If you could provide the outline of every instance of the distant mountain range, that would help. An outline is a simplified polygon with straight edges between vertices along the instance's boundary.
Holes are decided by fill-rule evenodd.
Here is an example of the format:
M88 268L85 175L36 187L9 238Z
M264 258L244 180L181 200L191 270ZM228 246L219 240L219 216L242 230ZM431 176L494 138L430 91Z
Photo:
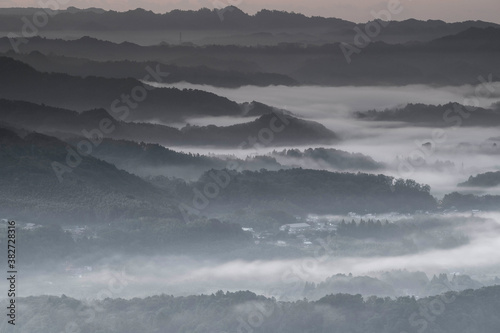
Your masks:
M5 16L28 15L33 15L43 10L49 10L49 8L45 8L31 7L11 7L9 8L0 8L0 16ZM103 9L93 7L82 9L74 7L75 6L71 6L66 9L60 9L62 10L54 9L50 8L52 12L57 14L68 13L91 12L98 13L102 13L107 12Z
M145 67L156 68L159 64L163 71L170 74L162 79L164 83L185 82L196 84L206 84L219 87L239 87L248 85L261 86L278 85L293 86L299 84L295 80L283 74L214 69L206 66L180 66L150 61L146 62L129 61L129 60L99 62L78 58L59 56L51 54L45 55L37 51L34 51L28 54L20 54L13 52L8 52L4 55L28 64L38 71L43 72L63 73L75 76L87 77L92 76L97 76L111 78L128 78L132 77L140 80L144 78L145 74Z
M140 79L147 74L146 65L165 64L164 71L170 70L172 76L165 77L165 82L187 81L193 83L236 87L248 84L264 86L273 84L290 85L393 85L424 84L447 85L476 84L478 75L492 75L493 82L500 79L500 29L489 26L484 28L474 27L460 31L456 34L426 42L405 43L393 45L372 40L364 47L346 57L339 43L324 43L320 45L302 45L291 43L269 46L210 45L206 46L184 45L165 45L143 46L129 42L117 43L85 37L74 40L52 39L37 37L29 38L18 46L21 54L13 55L11 41L5 37L0 39L0 52L31 64L39 70L86 76L93 74L112 78L134 77ZM354 46L354 39L347 42Z
M80 10L72 7L67 10L57 11L44 28L44 31L80 31L103 32L107 34L135 31L139 32L174 31L198 32L196 41L202 43L226 43L243 45L256 42L277 44L283 42L321 43L352 40L355 34L354 27L364 29L365 23L356 23L336 18L310 17L300 14L274 10L262 10L252 16L233 6L211 10L206 8L195 11L174 10L160 15L143 9L137 9L124 12L107 11L95 8ZM482 28L499 25L480 21L470 21L451 23L435 20L422 21L411 19L402 21L391 21L375 39L390 42L426 41L462 31L472 27ZM0 31L20 31L23 23L20 19L23 15L33 15L37 9L31 8L10 8L0 10L2 17L0 24ZM210 33L217 30L218 34Z

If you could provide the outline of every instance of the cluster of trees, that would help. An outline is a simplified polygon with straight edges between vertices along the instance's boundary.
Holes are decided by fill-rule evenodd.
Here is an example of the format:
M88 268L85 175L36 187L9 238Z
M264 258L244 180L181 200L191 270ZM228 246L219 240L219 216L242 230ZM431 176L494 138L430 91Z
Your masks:
M337 232L339 235L358 238L390 238L400 236L406 234L408 230L403 230L410 225L405 224L401 225L395 224L389 224L387 219L384 224L379 220L373 221L375 220L370 219L366 222L362 218L358 224L353 219L350 223L346 223L344 219L338 226Z
M442 295L417 299L413 297L386 298L370 297L365 300L361 295L339 294L330 294L316 301L283 302L257 295L249 291L225 292L219 291L215 294L181 297L163 295L128 300L120 299L107 299L99 301L84 302L64 296L40 296L17 299L24 306L16 325L20 331L46 333L64 331L69 323L82 332L134 333L139 332L149 333L162 331L183 333L242 332L285 333L322 332L409 333L424 332L463 333L472 332L497 333L500 325L500 287L496 286L473 290L459 292L448 292ZM0 329L5 330L7 326L7 316L0 320Z
M500 195L487 195L481 196L470 194L464 194L456 192L444 195L441 206L445 209L470 210L483 210L498 211L500 206Z
M337 149L319 148L310 148L302 151L298 149L287 149L280 151L272 151L271 156L278 158L290 159L292 164L295 163L300 165L305 164L315 163L320 166L324 166L338 170L346 170L350 169L371 171L375 170L379 170L383 168L383 164L375 161L369 156L358 153L351 153Z
M358 118L367 120L384 121L398 121L435 127L452 126L480 126L487 127L500 125L500 109L488 109L477 107L466 106L456 103L450 103L442 105L410 104L403 108L389 109L382 111L373 110L362 112L356 112ZM472 118L459 115L473 114ZM457 116L460 116L461 121L458 124Z
M468 289L477 289L489 285L498 285L500 281L498 277L492 280L482 283L473 279L467 275L458 275L454 274L451 279L445 274L434 275L430 280L424 272L411 272L403 270L401 271L395 271L385 272L376 277L366 276L354 276L351 274L336 274L319 283L309 282L305 283L302 297L309 299L316 300L328 294L346 293L351 294L374 295L381 297L394 297L411 294L420 297L427 297L451 291L460 291Z
M449 221L446 219L424 218L417 218L419 219L404 220L391 223L387 220L383 221L370 219L366 220L361 219L357 224L353 218L350 222L346 222L344 218L338 226L337 232L338 234L351 237L362 238L372 237L379 238L388 237L386 238L398 237L416 231L421 231L449 227ZM458 224L459 220L454 220L454 223Z
M380 241L392 241L399 240L407 251L414 252L421 250L432 248L444 248L446 249L458 247L469 243L469 239L465 234L458 233L450 226L448 221L432 219L425 219L421 221L400 221L392 223L371 220L365 221L362 218L358 224L353 220L348 224L344 220L338 225L337 234L340 236L354 238L361 240L370 238ZM460 222L456 221L457 225Z
M418 210L436 210L436 201L429 192L430 186L419 184L412 180L395 179L384 175L376 175L360 173L344 173L302 169L294 169L274 171L262 170L258 172L247 171L239 172L229 170L225 171L232 181L211 201L210 209L219 208L229 205L234 209L249 207L262 207L275 208L299 214L307 214L313 212L320 214L357 212L362 213L388 212L392 211L401 212L414 212ZM208 171L198 181L193 183L192 187L202 191L208 183L214 182Z

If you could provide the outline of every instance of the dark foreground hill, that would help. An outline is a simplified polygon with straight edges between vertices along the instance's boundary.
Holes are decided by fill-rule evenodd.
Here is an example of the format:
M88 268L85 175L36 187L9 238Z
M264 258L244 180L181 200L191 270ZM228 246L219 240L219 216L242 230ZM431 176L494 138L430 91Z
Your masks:
M107 298L101 301L84 302L64 296L44 296L21 298L17 301L24 306L16 327L22 332L50 333L63 331L69 321L83 332L137 333L168 332L269 332L277 333L330 332L397 333L405 332L480 333L497 333L500 322L500 286L493 286L480 289L457 292L451 291L441 295L419 299L412 297L402 297L395 299L371 297L363 301L362 295L336 294L328 295L314 302L305 300L294 302L285 302L257 295L249 291L225 292L219 291L215 294L181 297L163 295L128 300ZM8 317L3 316L0 327L6 330ZM4 300L2 307L8 306Z
M95 222L146 216L164 217L176 215L172 201L165 193L139 178L124 171L118 170L115 166L92 157L78 154L77 149L55 138L36 133L27 133L22 136L12 130L0 127L0 186L2 190L0 196L0 210L3 217L29 219L34 221L83 222Z

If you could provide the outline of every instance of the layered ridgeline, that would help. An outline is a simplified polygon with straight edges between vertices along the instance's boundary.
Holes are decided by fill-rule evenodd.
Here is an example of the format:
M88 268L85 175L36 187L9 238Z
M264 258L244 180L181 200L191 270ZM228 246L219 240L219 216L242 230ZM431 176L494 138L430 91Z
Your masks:
M206 126L195 126L187 125L180 129L163 125L125 121L115 113L109 112L104 109L96 109L79 113L73 111L25 102L4 100L0 99L0 116L3 121L23 128L64 137L84 136L98 143L102 137L131 140L141 142L158 143L166 145L176 145L238 147L242 149L250 149L257 145L264 146L304 145L313 144L330 144L335 142L339 139L337 135L319 123L300 119L280 111L272 112L272 109L258 103L253 103L258 108L269 112L252 121L224 127L212 125ZM158 114L162 114L166 118L170 118L170 110L159 109ZM190 108L191 103L187 98L182 104ZM164 108L171 102L165 100ZM57 95L52 101L57 104ZM141 113L137 111L138 117L142 117ZM187 92L187 96L194 92Z
M85 78L63 74L42 73L23 63L7 57L0 57L0 97L50 105L81 111L96 108L105 108L112 111L117 116L130 121L145 120L151 120L167 122L180 121L193 117L212 116L231 116L238 117L263 115L269 113L273 108L260 103L250 103L239 104L211 93L197 90L181 90L173 88L154 88L136 79L114 79L90 76ZM143 76L144 81L161 82L170 75L159 66L153 67L144 67ZM25 93L30 90L30 94Z
M157 176L176 177L191 180L196 180L204 173L212 169L223 169L231 165L237 165L246 170L259 170L263 168L270 170L277 170L287 167L277 162L274 158L267 156L257 156L241 159L234 156L224 156L204 155L188 153L181 153L157 144L138 143L133 141L122 140L104 139L92 152L93 156L106 161L115 165L119 168L143 177L152 177ZM83 138L69 138L65 141L75 145Z
M163 45L143 46L131 43L115 43L87 37L74 40L52 39L34 37L19 45L19 52L27 54L11 56L27 61L40 70L52 70L63 73L86 76L90 73L112 77L128 77L143 78L147 73L141 74L141 65L158 63L172 65L172 78L165 78L164 82L175 82L185 80L195 83L220 84L222 77L227 78L235 86L254 82L259 85L272 84L331 85L335 86L354 85L396 85L419 84L452 85L477 84L478 73L482 75L491 75L493 81L498 81L500 77L498 70L500 63L500 27L473 27L448 37L420 43L387 44L370 39L354 52L354 36L347 41L351 47L350 51L336 44L307 45L288 43L272 46L259 46L211 45L204 46L186 45ZM12 43L8 38L0 38L0 51L12 55ZM198 67L199 72L190 71L185 67ZM46 58L36 55L27 56L32 52L42 53ZM392 22L388 27L395 27L399 22ZM387 31L385 27L382 35L387 36ZM125 60L133 62L127 67ZM77 60L72 58L84 58L89 60ZM357 66L346 66L349 62ZM105 66L110 69L101 69Z
M320 148L310 148L302 151L298 149L287 149L280 151L273 151L270 155L281 163L299 167L317 169L354 170L373 171L384 169L384 164L376 161L369 156L358 153L352 153L336 149Z
M197 190L214 181L213 172L207 172L197 182L185 184L179 187L179 182L171 181L161 184L161 189L108 163L85 154L87 149L91 149L91 141L80 142L74 147L56 138L36 133L23 133L3 128L2 133L2 186L5 190L1 206L5 214L19 216L34 216L40 219L49 217L68 218L77 214L82 220L95 221L128 217L151 216L180 216L185 213L178 210L178 202L189 206L196 198ZM291 212L310 213L372 212L389 211L411 211L435 208L435 200L429 193L429 188L409 180L404 181L381 175L355 174L297 169L273 172L267 171L254 172L218 171L218 182L227 182L213 201L210 209L232 212L239 207L245 207L252 202L260 208L274 206ZM39 209L33 209L34 203Z
M234 165L243 170L257 171L261 169L274 170L302 167L310 169L320 169L344 171L374 171L383 169L383 163L375 162L371 157L357 153L351 153L340 150L328 148L310 148L302 151L297 149L278 151L274 151L266 155L257 155L241 159L232 155L204 156L206 155L180 153L157 144L136 143L132 141L106 139L92 151L92 155L111 163L122 169L141 176L161 176L178 177L186 179L197 179L205 172L211 169L223 169L229 166ZM69 138L65 140L75 146L82 138ZM304 155L303 160L297 158Z
M210 203L214 211L227 211L234 207L245 207L251 203L260 209L272 208L276 204L282 210L303 214L302 213L346 213L348 212L415 211L416 210L431 210L435 208L434 198L429 193L429 188L410 181L396 181L393 178L380 175L333 173L303 169L235 173L231 171L231 179L235 179ZM12 187L7 207L18 212L28 209L28 201L21 200L22 195L33 196L33 200L49 200L50 195L41 196L36 194L54 189L52 203L47 203L52 209L57 206L57 201L74 197L65 195L74 190L78 192L90 186L89 191L108 189L113 187L101 185L106 183L102 179L114 182L103 175L113 170L110 174L116 177L118 187L112 192L124 202L116 203L119 207L132 206L125 203L131 200L140 200L144 194L149 201L149 195L159 195L148 183L117 169L112 165L90 157L82 156L82 167L72 168L73 172L63 172L72 181L59 183L56 174L50 165L54 160L64 164L69 151L66 148L67 143L36 133L28 134L23 138L13 131L3 129L2 161L5 172L2 173L4 188ZM259 170L261 166L271 169L288 168L290 165L283 165L273 155L258 157L246 161L232 158L210 158L180 154L157 145L138 144L133 142L117 142L105 139L92 153L102 159L115 163L130 172L144 171L140 175L174 175L169 168L193 168L195 171L191 178L212 167L218 169L233 165L239 169ZM454 193L445 196L441 207L448 208L496 210L500 201L497 196L477 196ZM188 186L186 191L179 198L183 203L191 204L195 188L202 189L211 181L207 175L201 177L200 180ZM100 213L86 213L81 215L90 220L96 217L114 216L109 208ZM147 213L147 208L138 213L126 209L126 213L115 211L115 214L157 214L156 208ZM76 207L82 206L84 210L94 205L88 201L91 199L77 200ZM325 154L323 150L305 151L298 155ZM22 174L25 167L28 175L39 174L47 177L32 179ZM166 186L169 193L176 195L180 194L171 188L173 185L169 182ZM36 192L37 186L27 186L33 180L35 185L39 181L42 192ZM67 139L76 146L82 139ZM54 215L63 214L64 209L54 209ZM357 160L341 161L341 164L354 163ZM20 163L29 163L28 166L14 167ZM125 177L126 183L117 180ZM20 192L17 200L15 193ZM148 168L157 172L148 172ZM32 150L39 153L32 155ZM26 186L18 186L26 182Z
M498 333L499 314L497 310L500 306L500 286L494 286L473 290L467 290L460 292L450 291L440 295L418 299L414 297L402 297L395 299L371 297L365 300L361 295L337 294L326 295L317 301L308 301L288 302L257 295L249 291L227 292L219 291L215 294L181 297L163 295L144 298L134 298L130 300L108 298L101 301L85 302L64 296L41 296L18 299L24 306L19 322L20 329L27 332L49 333L63 331L69 322L82 331L93 331L104 330L115 333L157 332L162 330L172 332L248 332L254 331L284 333L304 333L315 327L314 332L356 332L391 333L425 331L451 333L481 332L488 333ZM7 316L0 323L1 328L7 327ZM97 314L90 322L88 318L89 314Z
M164 71L170 74L162 79L164 83L186 82L194 84L206 84L219 87L238 87L250 85L257 86L282 85L291 86L299 84L294 79L282 74L259 72L249 72L242 68L228 68L223 70L206 66L180 66L150 61L144 62L124 60L108 61L99 62L75 57L58 56L51 54L46 55L36 51L27 54L8 52L4 55L19 60L42 72L62 73L72 75L85 77L90 76L98 76L112 78L129 78L144 79L146 67L156 68L159 64Z
M55 14L44 27L44 31L48 31L54 34L71 31L74 37L87 31L110 39L122 41L126 38L139 40L138 33L145 32L149 36L141 40L145 42L157 42L167 40L176 43L187 41L202 44L267 45L276 45L283 42L302 43L306 44L345 41L352 41L356 33L355 28L365 29L365 23L356 23L334 18L310 17L297 13L263 9L252 16L233 6L224 8L220 6L212 10L206 8L195 11L174 10L166 13L158 14L142 9L138 9L125 12L106 11L101 9L81 10L74 8L50 12ZM484 28L498 25L492 23L477 21L450 23L438 20L421 21L413 19L399 21L385 9L372 14L373 19L392 20L389 24L382 22L385 31L373 39L393 42L423 41L457 33L472 27ZM31 17L41 9L31 8L9 8L0 10L1 17L0 31L20 31L23 24L21 17L26 16ZM197 32L193 34L185 34L184 39L179 40L179 31Z
M180 120L190 116L220 116L224 115L239 116L243 114L242 110L238 104L210 93L173 89L146 89L143 83L135 79L111 79L96 77L83 78L61 74L42 73L23 63L7 58L0 58L0 77L1 97L51 105L81 111L96 108L105 108L109 110L114 110L117 115L128 120L140 120L153 119L166 122ZM146 68L144 72L151 80L160 80L168 74L161 71L156 72L151 68L149 74Z
M136 176L118 169L113 165L93 157L78 154L77 149L53 137L24 131L0 128L0 186L2 190L0 197L0 215L23 223L27 221L47 226L31 230L20 230L20 245L24 250L20 256L25 266L36 265L42 262L60 265L63 260L93 256L94 260L106 252L140 251L177 250L197 252L221 248L225 250L244 245L249 239L238 224L199 217L187 224L178 208L179 201L169 193ZM75 242L71 235L57 225L92 225L99 228L99 237L92 233ZM200 246L195 249L189 247L194 241Z

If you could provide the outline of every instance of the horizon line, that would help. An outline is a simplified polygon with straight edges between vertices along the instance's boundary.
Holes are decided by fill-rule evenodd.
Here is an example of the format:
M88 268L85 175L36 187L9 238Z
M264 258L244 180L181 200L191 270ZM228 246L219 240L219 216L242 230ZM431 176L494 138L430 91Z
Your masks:
M107 12L126 13L141 10L152 13L156 15L163 15L171 13L175 11L186 12L197 12L203 10L208 10L212 12L227 10L227 8L234 8L251 17L255 17L259 13L265 11L299 15L303 16L309 19L317 18L330 19L334 19L357 24L362 24L377 20L378 21L386 21L375 18L369 21L355 21L333 16L309 15L300 12L290 11L282 9L274 9L262 8L252 14L234 5L229 5L222 8L209 8L205 6L197 9L172 9L168 11L156 11L152 9L147 9L142 7L138 7L133 9L122 10L114 9L105 9L101 7L97 7L93 6L89 7L83 7L69 6L62 9L55 10L53 11L66 12L72 9L83 11L88 11L93 9L100 10ZM442 19L421 19L413 17L399 20L393 19L385 22L403 22L412 20L422 22L442 22L448 24L471 22L480 22L492 24L500 26L500 23L478 19L469 19L461 21L449 21ZM28 9L39 10L51 9L47 7L21 6L16 6L14 7L0 7L0 11L6 9L17 9L24 10Z

